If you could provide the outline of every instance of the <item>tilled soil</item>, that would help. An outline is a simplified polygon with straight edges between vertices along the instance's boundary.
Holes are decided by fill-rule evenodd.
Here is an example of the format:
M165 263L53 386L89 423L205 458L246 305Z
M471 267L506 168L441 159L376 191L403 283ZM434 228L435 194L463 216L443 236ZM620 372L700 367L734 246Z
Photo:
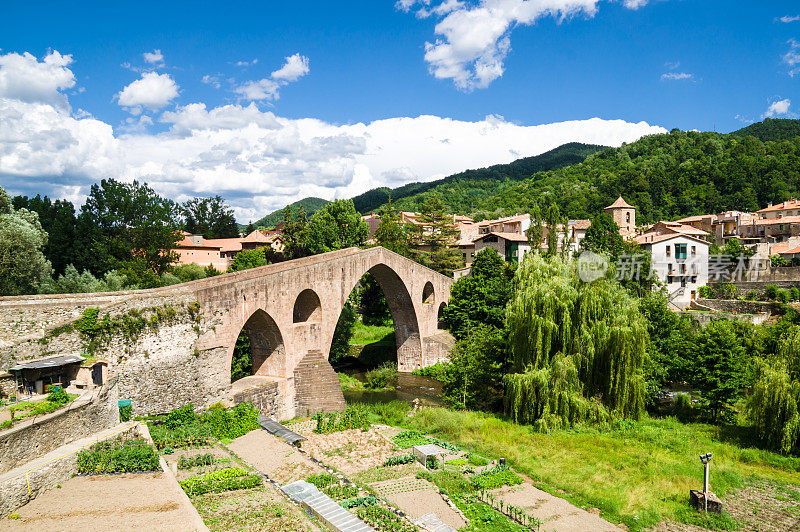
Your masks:
M78 531L95 530L166 530L185 531L194 529L192 516L181 506L179 495L162 471L155 473L82 476L70 478L59 488L53 489L41 495L11 515L19 515L18 519L0 518L0 531L25 529Z

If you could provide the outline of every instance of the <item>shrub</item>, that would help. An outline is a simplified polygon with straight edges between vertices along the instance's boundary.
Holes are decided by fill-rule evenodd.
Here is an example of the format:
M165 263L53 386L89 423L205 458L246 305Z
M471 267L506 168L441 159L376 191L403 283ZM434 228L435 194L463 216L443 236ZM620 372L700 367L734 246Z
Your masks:
M192 403L188 403L188 404L173 410L168 414L164 425L169 429L174 429L180 426L184 426L192 424L198 420Z
M765 290L765 294L768 298L773 300L776 299L777 295L778 289L777 285L773 284L771 284L766 286Z
M700 297L706 299L710 297L712 292L711 287L710 287L706 285L699 287L698 290Z
M794 286L790 288L790 297L792 301L796 301L800 300L800 289L797 288L799 287Z
M414 462L416 459L413 454L407 454L403 455L394 456L390 457L383 462L382 467L388 467L410 463Z
M375 390L385 388L388 384L396 379L398 374L396 366L391 363L386 363L376 369L368 371L365 375L365 385L367 388Z
M46 400L50 402L62 405L70 401L70 396L65 392L63 388L58 388L57 390L50 393L49 394Z
M422 376L429 377L439 381L443 381L445 375L448 369L449 364L438 362L436 364L423 368L419 368L412 371L412 374Z
M201 495L207 493L217 493L242 489L247 489L256 487L262 485L262 480L260 476L236 467L230 467L196 476L180 482L181 486L188 495Z
M777 291L776 297L777 301L784 303L787 303L790 299L790 292L784 289L781 289Z
M77 459L79 473L103 473L153 471L160 470L158 451L143 439L138 438L121 442L101 442L79 453Z
M219 439L229 438L230 439L235 439L259 427L258 420L258 413L251 403L241 403L230 410L226 410L222 405L217 406L213 406L205 413L200 416L201 423L207 426L212 434Z

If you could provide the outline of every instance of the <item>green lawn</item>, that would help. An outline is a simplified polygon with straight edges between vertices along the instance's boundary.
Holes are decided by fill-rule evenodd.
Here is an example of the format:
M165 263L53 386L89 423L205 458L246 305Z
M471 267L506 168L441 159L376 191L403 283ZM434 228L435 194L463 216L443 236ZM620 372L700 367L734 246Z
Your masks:
M721 497L735 488L762 480L768 480L780 485L800 485L800 458L742 446L742 432L703 424L683 424L672 418L646 419L641 422L623 422L605 428L585 427L543 434L492 415L439 408L422 410L410 419L402 414L405 407L395 403L390 405L372 405L373 414L388 423L417 429L429 433L491 458L505 457L514 468L534 479L539 487L581 506L600 508L604 517L616 522L623 522L634 529L649 527L664 519L670 519L725 528L736 525L729 519L717 519L709 524L688 508L688 489L702 488L702 467L697 455L711 451L714 456L711 468L711 489ZM793 499L800 497L794 489L786 489Z
M352 329L353 334L349 342L352 345L366 345L381 342L387 343L387 345L394 346L395 341L393 336L394 330L393 325L384 326L374 325L365 325L360 321L356 321Z

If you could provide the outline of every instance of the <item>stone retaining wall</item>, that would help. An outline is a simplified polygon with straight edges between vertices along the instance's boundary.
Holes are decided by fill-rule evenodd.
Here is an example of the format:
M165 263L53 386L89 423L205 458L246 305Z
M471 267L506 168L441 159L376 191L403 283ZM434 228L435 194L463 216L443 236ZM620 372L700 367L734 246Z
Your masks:
M5 478L0 477L0 515L5 516L36 498L40 494L56 487L78 473L77 454L81 448L105 440L133 436L137 434L139 424L120 425L120 430L114 430L106 429L106 434L97 435L76 441L74 447L61 456L57 454L50 459L46 456L24 465L31 468Z
M333 412L345 410L346 405L338 376L322 353L312 351L305 355L293 373L296 388L295 415L300 416L312 415L321 412Z
M78 399L62 410L51 413L30 421L26 420L20 421L18 425L0 433L0 473L6 472L24 463L42 456L61 446L113 426L119 423L118 394L116 384L112 382L100 390L96 390L88 397Z
M752 301L729 300L717 299L698 299L697 302L701 305L708 307L717 311L726 312L734 314L756 314L761 313L772 314L780 311L780 306L774 302Z
M279 418L279 409L278 396L279 388L277 382L272 382L252 387L235 394L232 401L236 405L246 402L251 403L261 414L266 415L274 419Z

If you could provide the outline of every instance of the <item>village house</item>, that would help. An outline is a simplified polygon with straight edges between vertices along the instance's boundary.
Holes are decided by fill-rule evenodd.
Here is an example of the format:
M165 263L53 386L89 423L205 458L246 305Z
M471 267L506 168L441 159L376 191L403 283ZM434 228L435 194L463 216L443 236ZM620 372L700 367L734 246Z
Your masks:
M671 303L680 308L685 308L690 302L698 297L699 287L707 285L709 277L708 273L709 243L705 240L692 235L679 232L667 232L659 234L653 233L644 234L637 237L636 241L642 248L651 251L652 270L666 287Z
M492 232L487 234L483 234L477 237L474 242L475 250L475 254L487 248L495 249L502 258L507 262L521 262L526 253L530 252L531 247L525 234L511 233Z
M183 232L184 237L173 249L179 256L178 264L197 264L201 266L211 266L220 271L226 271L233 261L238 253L242 251L266 247L270 247L277 252L281 252L283 248L283 241L279 233L272 231L268 232L257 230L242 238L206 239L201 235L194 235Z
M636 235L636 207L629 205L620 195L616 201L610 205L604 208L604 212L610 214L613 220L620 229L620 235L625 239L633 239Z
M774 205L770 204L766 207L755 212L760 219L772 219L783 218L789 216L796 216L800 215L800 200L794 199L782 202Z

